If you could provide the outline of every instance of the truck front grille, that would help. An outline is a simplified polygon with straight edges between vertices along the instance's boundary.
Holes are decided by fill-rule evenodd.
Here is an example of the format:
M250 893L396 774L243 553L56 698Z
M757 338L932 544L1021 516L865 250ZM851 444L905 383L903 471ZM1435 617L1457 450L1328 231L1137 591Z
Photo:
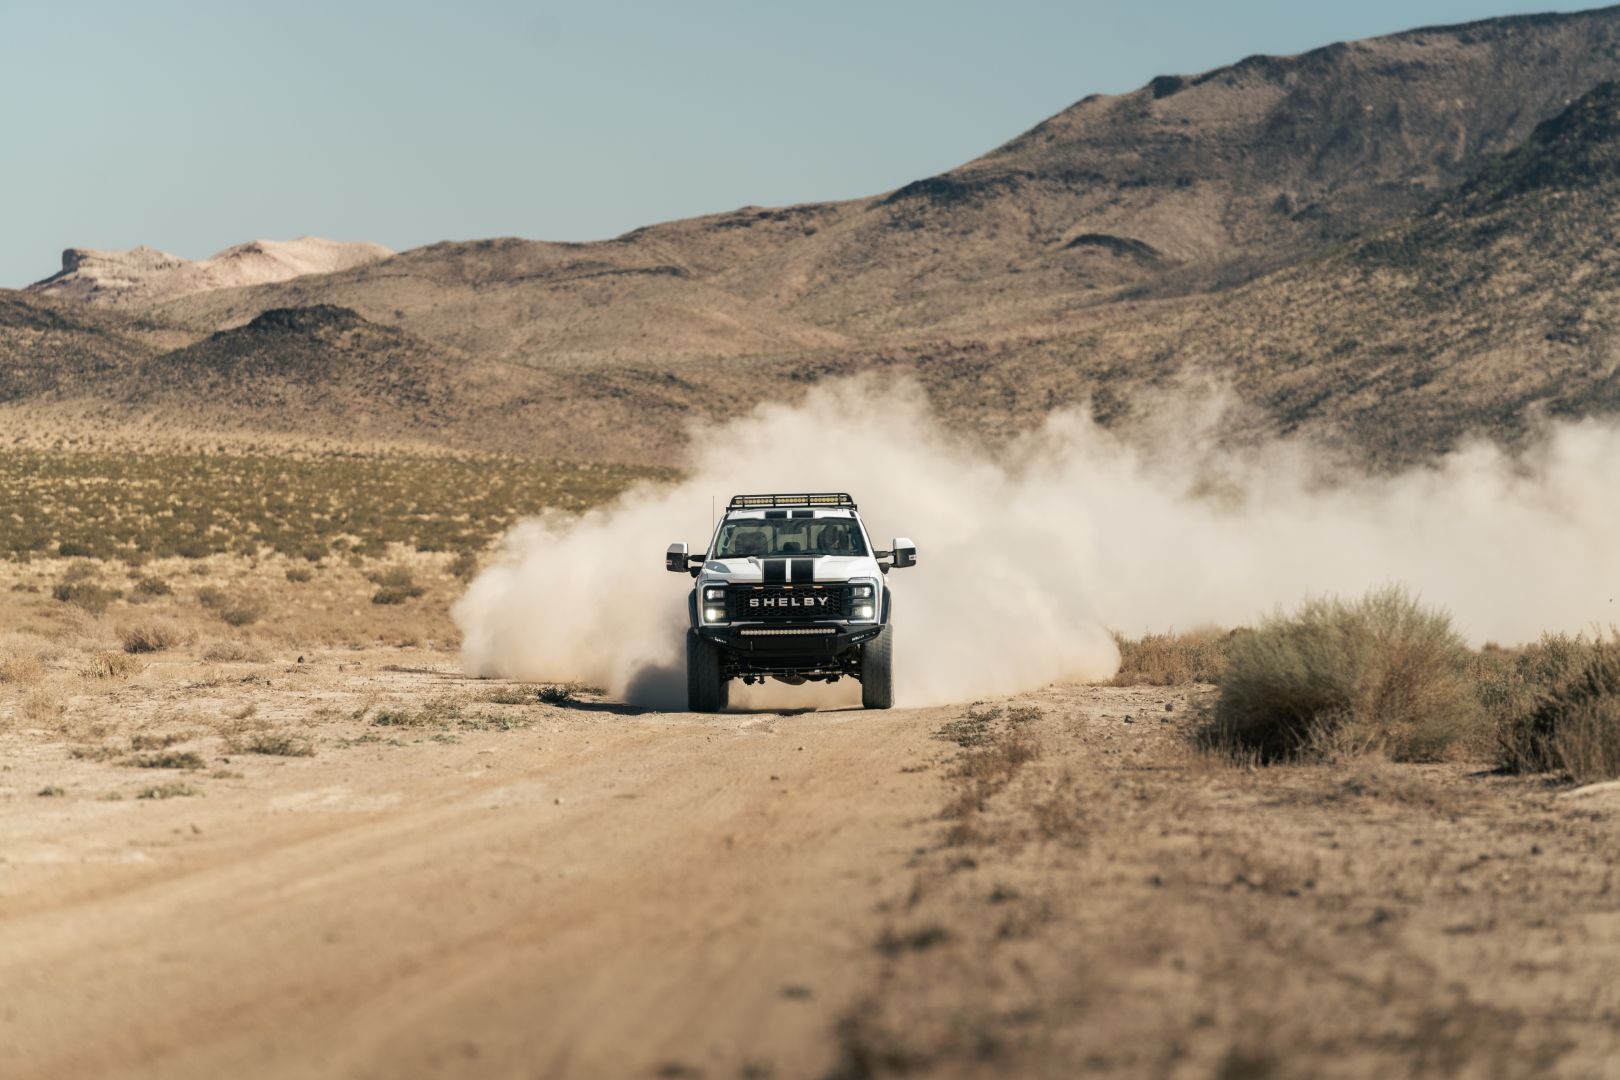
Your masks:
M849 587L843 583L822 585L767 586L733 585L727 589L727 612L730 619L736 621L814 621L820 619L847 618L849 611Z

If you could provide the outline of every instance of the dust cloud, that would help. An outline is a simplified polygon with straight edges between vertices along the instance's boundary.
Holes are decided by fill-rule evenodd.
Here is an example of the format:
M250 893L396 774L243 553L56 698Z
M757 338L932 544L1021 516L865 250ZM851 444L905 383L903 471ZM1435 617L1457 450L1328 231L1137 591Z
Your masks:
M1547 629L1577 631L1614 621L1620 585L1620 425L1590 421L1549 426L1530 451L1512 457L1485 441L1466 446L1434 465L1393 476L1346 475L1309 443L1287 440L1245 451L1219 449L1216 437L1230 408L1219 393L1184 391L1139 412L1151 419L1126 431L1103 430L1082 409L1053 415L1041 429L996 452L941 427L916 388L857 379L818 389L797 405L766 405L730 423L694 433L690 478L674 485L640 487L584 517L541 517L518 525L454 609L469 672L532 680L584 680L632 702L673 708L683 705L687 579L663 571L662 549L679 539L702 551L712 532L711 504L748 491L828 490L853 493L878 546L901 534L917 541L920 565L892 573L898 704L932 705L1111 675L1119 662L1113 635L1242 624L1313 594L1353 594L1394 581L1450 612L1473 641L1531 641ZM814 695L805 687L734 693L734 704L784 706L855 701L859 690L847 682Z

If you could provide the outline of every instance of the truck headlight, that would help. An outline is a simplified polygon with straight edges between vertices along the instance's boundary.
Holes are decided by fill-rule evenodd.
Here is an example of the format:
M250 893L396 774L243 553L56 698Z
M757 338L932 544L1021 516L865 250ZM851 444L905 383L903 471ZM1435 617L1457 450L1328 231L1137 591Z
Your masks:
M869 622L876 620L877 602L877 584L871 581L851 581L851 597L850 620L860 622Z
M722 586L710 586L704 588L704 600L707 602L723 602L725 595L725 588Z
M714 607L706 607L703 613L705 623L716 623L725 621L726 614L724 608Z

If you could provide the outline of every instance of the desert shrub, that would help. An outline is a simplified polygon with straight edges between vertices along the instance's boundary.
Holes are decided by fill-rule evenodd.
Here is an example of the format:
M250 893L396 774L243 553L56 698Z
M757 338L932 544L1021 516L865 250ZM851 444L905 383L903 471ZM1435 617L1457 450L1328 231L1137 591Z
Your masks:
M55 600L76 606L91 614L98 615L104 613L110 604L122 596L120 591L86 581L61 582L53 587L52 594Z
M460 703L449 696L432 699L415 711L403 709L380 710L371 721L374 726L408 728L445 728L453 721L462 719L464 714Z
M1213 722L1203 737L1226 750L1266 761L1379 748L1397 760L1435 760L1480 720L1481 710L1468 674L1469 654L1445 612L1423 608L1399 587L1387 587L1353 602L1331 598L1309 600L1294 616L1273 616L1254 631L1234 636L1227 644L1227 663Z
M231 742L233 751L273 756L296 757L313 756L315 752L313 745L308 739L282 732L272 731L261 731Z
M451 576L459 580L466 581L474 577L478 570L478 558L475 552L469 551L462 551L448 564L447 569Z
M306 583L312 580L314 576L314 571L307 567L296 566L288 568L285 572L285 577L288 582L297 584Z
M315 563L319 562L329 554L329 549L327 544L319 542L310 542L302 546L299 553L308 562Z
M539 693L533 687L517 685L497 687L485 692L481 700L488 703L508 705L525 705L535 701Z
M406 567L394 566L368 575L368 579L379 588L372 598L374 604L401 604L410 599L424 595L425 589L415 583L412 575Z
M218 614L225 623L233 627L242 627L258 621L264 615L264 605L256 599L246 598L240 599L221 609Z
M1580 781L1620 777L1620 635L1592 639L1550 634L1518 657L1507 687L1505 713L1498 727L1499 763L1513 772L1563 771Z
M37 652L17 650L0 654L0 685L29 685L38 682L44 675L44 662Z
M543 685L537 692L537 699L544 704L559 707L566 707L577 703L577 698L572 688L566 685L554 685Z
M266 659L264 651L241 642L222 642L208 645L203 651L201 658L207 662L262 662Z
M172 587L162 579L150 576L141 576L136 579L133 591L137 594L147 597L169 596L173 593Z
M86 544L76 541L63 541L58 544L57 554L61 557L87 557L93 554L92 549Z
M127 678L142 670L142 664L132 655L120 652L102 652L92 656L80 670L80 676L87 678L99 679L114 678Z
M1226 665L1226 646L1232 635L1213 630L1174 634L1149 634L1134 640L1115 635L1121 656L1120 670L1110 682L1115 686L1171 686L1219 682Z
M124 629L120 635L123 648L126 653L136 654L162 651L182 643L183 637L179 630L167 623L154 622L135 625Z
M254 598L232 594L216 586L205 586L196 593L198 601L203 607L215 612L224 622L234 627L249 625L262 617L264 611L262 603Z
M175 769L194 770L203 768L205 763L201 756L193 751L183 751L167 750L159 753L137 754L132 756L124 763L132 767L158 769Z

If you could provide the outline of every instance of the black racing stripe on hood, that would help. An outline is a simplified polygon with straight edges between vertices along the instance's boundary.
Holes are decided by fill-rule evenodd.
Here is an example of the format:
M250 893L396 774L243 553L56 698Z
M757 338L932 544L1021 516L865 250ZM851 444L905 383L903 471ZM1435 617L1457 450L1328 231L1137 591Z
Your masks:
M815 579L815 560L811 558L796 558L791 560L791 582L796 585L813 583Z
M762 573L762 583L766 585L786 585L789 559L777 559L766 559L761 561Z

